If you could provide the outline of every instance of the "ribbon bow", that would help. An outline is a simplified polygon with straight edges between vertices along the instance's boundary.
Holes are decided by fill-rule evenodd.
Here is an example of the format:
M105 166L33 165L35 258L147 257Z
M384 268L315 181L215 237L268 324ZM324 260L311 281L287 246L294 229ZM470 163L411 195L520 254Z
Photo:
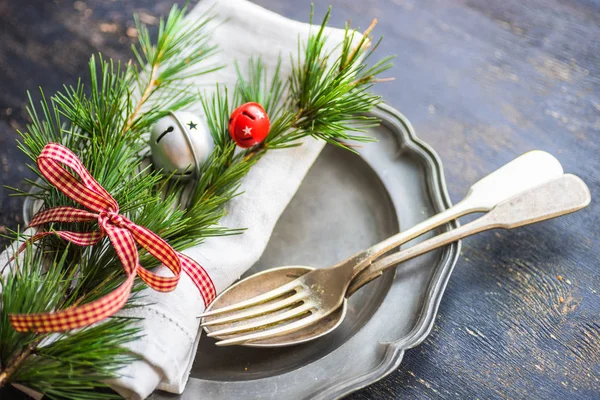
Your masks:
M135 277L139 276L146 284L155 290L165 292L174 290L178 283L181 270L188 274L197 287L206 305L214 299L216 292L212 280L203 268L193 260L177 252L159 236L147 229L134 223L119 213L119 206L115 200L90 174L76 155L67 148L59 144L50 143L44 147L37 160L38 168L48 181L70 198L91 211L68 207L56 207L37 213L28 226L34 227L53 222L88 222L97 221L101 230L93 232L54 231L37 233L20 247L19 253L28 245L48 235L56 235L79 246L90 246L99 242L106 235L114 247L128 278L114 291L90 303L56 312L33 314L9 314L10 322L17 331L56 332L79 328L92 324L112 315L124 306L131 293ZM136 242L172 271L173 276L160 276L140 266ZM63 167L68 166L79 176L79 180Z

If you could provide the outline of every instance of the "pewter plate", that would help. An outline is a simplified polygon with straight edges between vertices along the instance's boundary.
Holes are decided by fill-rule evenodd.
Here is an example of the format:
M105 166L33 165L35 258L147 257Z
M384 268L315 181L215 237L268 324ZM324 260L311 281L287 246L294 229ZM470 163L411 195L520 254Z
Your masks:
M152 399L335 399L377 381L398 367L405 351L421 343L431 330L441 297L459 254L459 242L407 262L368 285L350 299L347 317L339 328L330 335L302 345L280 348L216 347L212 338L202 338L185 392L181 396L156 391ZM283 265L306 265L326 267L397 232L400 227L409 227L450 206L440 160L431 148L416 137L408 120L392 108L384 106L373 113L384 121L380 127L372 129L370 133L379 142L363 145L359 156L332 146L325 148L277 224L264 255L244 277L271 267ZM420 241L430 237L431 233L414 240ZM443 230L455 226L449 223Z

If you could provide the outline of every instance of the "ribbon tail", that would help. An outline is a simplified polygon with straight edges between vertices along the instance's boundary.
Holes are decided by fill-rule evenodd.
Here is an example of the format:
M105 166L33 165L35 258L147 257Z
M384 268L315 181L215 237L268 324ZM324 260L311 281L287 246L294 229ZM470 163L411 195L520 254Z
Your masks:
M37 213L36 214L29 224L30 227L37 226L47 223L58 222L91 222L97 220L98 215L85 210L64 206L51 208Z
M113 315L125 305L131 292L135 278L135 274L131 274L119 287L112 292L96 300L81 306L72 307L61 311L55 312L31 314L9 314L10 321L15 330L19 332L34 332L38 333L59 332L85 327L98 322Z
M104 223L103 227L115 249L120 260L125 270L129 274L133 274L137 273L141 279L153 289L162 292L166 292L174 290L178 283L179 279L179 274L172 277L165 277L157 275L152 272L145 269L139 265L139 258L133 233L129 229L116 226Z
M199 291L204 301L206 307L216 298L216 289L212 280L204 268L194 260L183 254L177 253L181 260L182 268L195 284Z
M177 252L161 238L153 232L144 227L128 222L128 226L136 241L152 255L159 260L175 274L175 277L169 278L158 276L140 266L138 268L138 275L147 283L156 290L163 291L168 291L172 290L176 287L181 269L190 277L198 289L206 306L216 297L216 291L213 283L207 272L196 262L190 258L182 254ZM167 285L173 285L172 289Z
M104 221L102 227L109 238L125 270L128 275L134 274L139 262L139 257L135 241L131 233L125 228L118 227L110 224Z
M157 291L162 292L168 292L172 291L176 288L179 281L180 275L173 276L169 277L158 275L148 270L140 265L139 264L136 270L138 275L148 286Z
M174 276L167 277L158 275L146 269L140 265L137 266L137 273L142 280L155 290L162 292L169 292L175 289L180 279L181 267L181 261L177 253L172 247L156 234L146 228L136 225L128 220L126 224L135 241L150 253L154 257L170 269Z
M41 232L36 234L25 241L13 255L9 261L12 261L30 245L47 236L54 235L61 237L63 239L80 246L90 246L98 243L102 239L103 235L101 232L81 232L59 231L52 231L48 232Z

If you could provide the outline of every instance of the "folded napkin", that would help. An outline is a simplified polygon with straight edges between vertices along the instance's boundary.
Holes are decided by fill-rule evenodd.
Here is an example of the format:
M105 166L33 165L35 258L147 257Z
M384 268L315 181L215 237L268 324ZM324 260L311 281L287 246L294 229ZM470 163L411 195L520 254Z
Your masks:
M248 229L241 235L210 238L200 245L182 252L201 263L213 280L218 293L229 286L257 261L263 252L278 219L297 190L302 180L324 146L324 142L308 138L303 145L295 148L271 151L259 161L242 181L241 189L244 193L230 201L227 206L227 214L220 222L223 226ZM122 315L144 317L139 323L145 336L130 345L131 350L144 358L120 370L121 377L110 383L124 398L133 399L145 398L157 388L174 393L181 393L184 389L196 352L200 336L198 315L204 311L204 302L188 276L182 273L177 289L168 293L160 293L147 289L143 294L146 307L123 311ZM290 53L296 54L299 40L306 40L311 30L310 25L289 20L244 0L214 0L200 2L191 12L188 18L197 18L207 13L217 14L211 40L219 46L218 62L227 65L225 69L195 78L193 82L210 93L217 81L231 86L237 81L233 63L236 59L243 72L251 56L261 56L266 65L267 73L272 73L281 54L281 74L284 79L291 73ZM337 47L344 37L344 31L339 29L327 29L328 47L335 57ZM190 110L202 115L202 107L198 104ZM170 274L165 267L159 267L166 275ZM312 27L314 33L318 28Z

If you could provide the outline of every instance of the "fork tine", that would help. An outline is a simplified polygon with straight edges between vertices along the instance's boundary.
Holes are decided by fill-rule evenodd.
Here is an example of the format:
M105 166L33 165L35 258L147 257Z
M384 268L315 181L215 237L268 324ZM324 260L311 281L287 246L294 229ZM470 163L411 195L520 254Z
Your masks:
M283 335L294 332L314 323L325 316L319 313L315 314L311 314L297 321L287 324L253 333L238 336L216 342L216 345L221 346L227 346L239 344Z
M304 291L298 291L296 294L279 301L253 307L247 310L229 316L207 321L202 323L200 327L219 325L244 319L248 319L262 315L285 308L286 307L294 304L306 298L308 294Z
M210 316L243 309L259 304L283 295L301 286L295 280L268 292L231 305L206 312L200 315L199 318Z
M300 316L314 308L314 305L310 303L305 303L283 313L274 315L257 321L239 325L232 327L211 332L207 334L208 337L232 335L251 330L254 330L267 327L271 325L278 324L287 320Z

